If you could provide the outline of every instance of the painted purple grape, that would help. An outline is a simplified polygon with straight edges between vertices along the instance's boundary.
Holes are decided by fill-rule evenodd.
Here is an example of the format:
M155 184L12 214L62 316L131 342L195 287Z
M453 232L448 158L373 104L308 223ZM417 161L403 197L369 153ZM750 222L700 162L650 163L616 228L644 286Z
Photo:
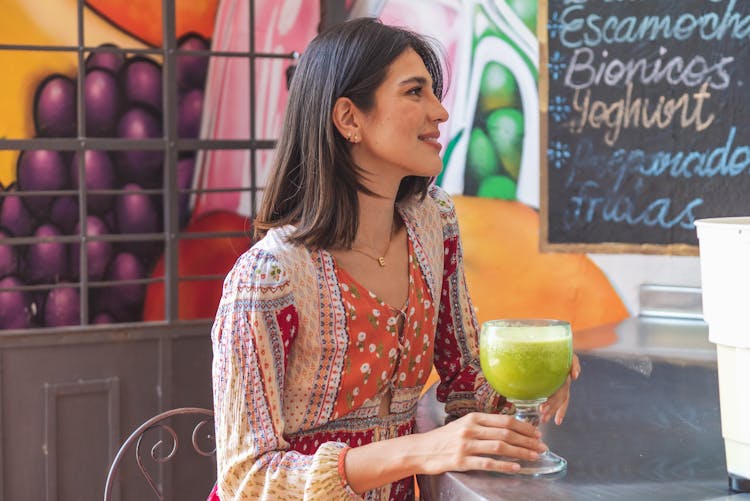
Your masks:
M7 244L6 241L11 235L7 232L1 229L0 230L0 279L10 275L16 275L18 272L18 262L19 264L18 251L19 247Z
M176 61L178 87L184 89L204 88L207 73L209 57L200 55L178 55ZM209 41L195 33L188 33L182 37L178 42L178 50L201 51L209 49Z
M73 234L75 226L79 219L79 209L76 197L69 196L64 196L56 199L51 208L49 220L60 230L62 234L69 235Z
M84 156L84 169L85 183L87 191L96 190L110 190L116 187L115 171L113 163L108 153L104 151L94 150L86 150ZM102 194L89 194L87 197L87 212L98 215L106 212L112 207L114 196ZM74 189L79 189L79 184L78 172L79 166L80 152L77 150L72 159L70 166L70 175Z
M117 225L116 219L113 209L103 215L102 218L103 220L111 231L111 233L119 233L119 229Z
M20 287L24 284L15 276L10 276L0 280L0 329L24 329L32 327L35 308L31 294L23 291L2 291L1 289Z
M160 65L151 59L143 57L134 57L129 59L123 68L121 76L126 98L129 102L148 105L161 112L162 108L162 73Z
M97 69L103 69L115 73L120 69L124 61L124 57L123 53L106 51L97 51L90 53L86 60L86 70ZM98 47L106 47L117 48L117 46L113 44L103 44Z
M179 160L177 164L177 177L178 189L182 190L191 188L192 185L195 161L193 157L188 157ZM191 194L187 193L182 193L178 195L178 205L180 228L184 228L189 221L190 211L189 203Z
M138 150L116 152L118 163L118 173L121 179L126 182L133 182L149 188L162 186L164 153L160 151ZM117 137L129 139L137 139L158 138L162 137L162 129L160 120L156 115L145 108L134 106L122 115L117 128Z
M91 324L98 325L107 324L111 324L117 322L113 315L108 312L103 311L95 314L91 320Z
M104 275L107 267L112 256L113 251L111 242L99 240L88 240L86 244L88 279L94 281L100 280ZM90 215L86 219L86 235L90 237L96 237L109 234L109 230L105 223L99 217ZM80 244L74 244L71 249L70 269L75 280L80 279L80 252L81 248ZM80 223L75 226L75 232L79 234L81 233Z
M76 325L80 325L80 298L78 288L65 287L51 290L48 294L44 306L44 324L48 327L58 327Z
M121 233L154 233L159 231L159 224L158 211L153 199L150 195L144 194L142 188L136 184L130 183L123 187L122 191L123 193L117 196L114 209L117 226Z
M67 244L56 241L48 241L29 245L24 266L26 283L56 283L67 277L68 262L68 251ZM33 236L42 238L44 237L53 238L61 235L60 231L52 224L44 224L37 229Z
M65 166L63 155L59 151L41 150L29 150L22 152L19 156L17 166L17 181L19 191L54 190L68 189L70 187L68 170ZM48 214L55 197L46 195L23 197L23 202L31 214L43 220L47 219Z
M103 290L101 297L100 309L110 312L121 321L135 321L139 320L146 289L146 284L123 284L109 287ZM145 268L137 256L128 252L121 252L116 255L107 271L106 280L112 282L142 279L146 276Z
M5 191L0 198L2 199L0 210L0 226L8 230L14 236L18 237L29 236L33 229L33 221L31 215L19 196L13 195L13 191Z
M46 78L38 87L34 100L34 118L35 128L39 136L54 137L72 137L76 135L76 86L73 80L63 75L53 74Z
M122 108L123 98L117 80L113 73L100 69L93 69L88 72L85 77L84 95L86 134L90 136L111 136Z
M203 99L203 91L199 89L193 89L182 95L178 104L178 111L177 120L178 136L184 138L197 138L199 134L200 130Z

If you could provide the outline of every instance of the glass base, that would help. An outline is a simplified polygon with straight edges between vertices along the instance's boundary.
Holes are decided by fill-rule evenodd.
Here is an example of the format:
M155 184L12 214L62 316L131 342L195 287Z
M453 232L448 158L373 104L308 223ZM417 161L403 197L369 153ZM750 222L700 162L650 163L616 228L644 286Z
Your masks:
M545 475L557 473L564 471L567 467L567 460L548 450L541 454L538 460L530 461L516 460L515 462L522 466L520 470L513 473L523 475Z

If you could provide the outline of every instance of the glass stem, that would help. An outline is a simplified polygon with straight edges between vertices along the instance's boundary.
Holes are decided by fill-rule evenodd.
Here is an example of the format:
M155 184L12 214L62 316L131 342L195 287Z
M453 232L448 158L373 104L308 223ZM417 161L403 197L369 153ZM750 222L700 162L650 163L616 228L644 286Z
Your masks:
M536 427L540 424L541 418L540 405L546 401L546 399L538 399L534 400L511 400L515 407L515 419L529 423Z

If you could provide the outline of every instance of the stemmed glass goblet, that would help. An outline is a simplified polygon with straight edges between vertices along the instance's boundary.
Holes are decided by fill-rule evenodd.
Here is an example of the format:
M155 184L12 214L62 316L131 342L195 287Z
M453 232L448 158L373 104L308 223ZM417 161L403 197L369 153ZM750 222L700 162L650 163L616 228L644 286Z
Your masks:
M561 320L537 319L509 320L489 320L482 324L480 335L480 364L485 377L493 389L513 403L516 409L515 418L538 426L541 418L540 406L558 389L563 385L570 371L573 353L572 346L572 331L569 323ZM548 450L541 454L539 459L531 461L512 459L522 467L517 473L529 475L551 474L564 470L568 464L565 459Z

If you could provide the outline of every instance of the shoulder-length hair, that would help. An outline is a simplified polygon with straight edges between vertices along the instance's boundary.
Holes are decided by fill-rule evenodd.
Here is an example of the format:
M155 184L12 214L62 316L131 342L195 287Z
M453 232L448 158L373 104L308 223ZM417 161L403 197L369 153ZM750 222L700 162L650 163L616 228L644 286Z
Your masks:
M384 80L391 63L410 47L421 57L433 81L433 91L440 100L443 95L443 74L442 61L433 45L425 38L406 29L385 25L373 18L359 18L336 26L317 36L305 50L292 79L284 121L273 164L258 213L254 223L256 239L263 237L269 229L292 223L297 229L288 237L291 241L313 249L343 247L349 248L357 232L359 221L358 192L374 195L362 182L362 169L354 163L348 141L337 131L332 118L333 107L339 97L347 97L365 113L373 108L375 91ZM432 178L409 176L402 180L397 195L397 202L416 195L425 197Z

